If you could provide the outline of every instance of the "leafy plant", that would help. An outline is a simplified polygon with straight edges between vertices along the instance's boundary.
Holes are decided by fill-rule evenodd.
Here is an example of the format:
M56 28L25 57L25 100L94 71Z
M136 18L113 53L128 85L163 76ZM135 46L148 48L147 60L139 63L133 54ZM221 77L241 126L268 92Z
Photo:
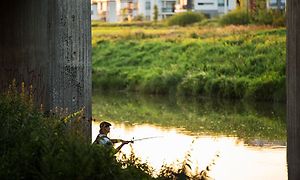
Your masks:
M186 26L197 22L201 22L204 18L205 19L203 14L199 13L194 13L196 12L187 11L189 12L178 13L170 17L167 21L168 25L171 26L177 25L182 26Z
M225 15L221 17L220 22L221 25L243 25L248 24L250 23L250 19L248 13L246 11L239 9L232 11Z

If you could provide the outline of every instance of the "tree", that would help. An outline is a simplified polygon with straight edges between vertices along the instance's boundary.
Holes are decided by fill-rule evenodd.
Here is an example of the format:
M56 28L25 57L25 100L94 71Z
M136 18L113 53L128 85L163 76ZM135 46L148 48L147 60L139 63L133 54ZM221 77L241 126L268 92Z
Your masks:
M186 7L188 11L189 9L189 11L193 9L193 1L191 0L187 0L187 6Z
M156 23L158 19L158 7L155 3L154 7L153 18L153 19Z

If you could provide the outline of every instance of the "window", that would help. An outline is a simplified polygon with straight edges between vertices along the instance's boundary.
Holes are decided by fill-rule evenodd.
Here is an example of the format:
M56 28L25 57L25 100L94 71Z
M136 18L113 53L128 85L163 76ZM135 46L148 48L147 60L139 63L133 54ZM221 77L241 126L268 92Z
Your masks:
M224 6L224 0L218 0L218 6L222 6L220 7Z
M145 8L146 10L150 10L151 8L151 2L147 1L146 4Z
M214 3L210 3L209 2L205 3L198 3L198 5L214 5Z

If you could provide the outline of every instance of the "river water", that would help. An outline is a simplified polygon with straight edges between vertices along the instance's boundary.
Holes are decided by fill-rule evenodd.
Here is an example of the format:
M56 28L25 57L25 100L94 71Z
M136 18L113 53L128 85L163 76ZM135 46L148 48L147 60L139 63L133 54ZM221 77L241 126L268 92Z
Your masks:
M214 179L242 180L249 179L259 179L263 180L268 179L277 180L287 179L285 113L283 104L260 103L255 103L218 100L203 98L194 99L156 96L143 96L135 94L127 94L121 93L107 94L100 92L94 92L93 99L93 115L98 121L93 122L92 129L92 138L95 139L99 130L99 121L104 120L109 121L113 124L109 136L112 138L121 138L127 140L136 140L133 144L125 145L122 149L123 154L130 154L131 151L144 162L146 162L158 172L162 165L166 164L179 168L184 160L188 160L191 167L190 172L192 174L196 173L208 168L209 175Z

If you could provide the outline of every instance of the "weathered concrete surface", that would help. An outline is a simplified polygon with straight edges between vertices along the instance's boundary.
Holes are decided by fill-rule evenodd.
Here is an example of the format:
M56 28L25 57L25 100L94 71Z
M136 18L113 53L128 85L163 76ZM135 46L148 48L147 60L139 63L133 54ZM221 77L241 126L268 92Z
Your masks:
M300 179L300 43L300 0L287 0L287 18L288 16L287 25L288 29L287 38L287 110L288 144L287 150L288 168L288 179L292 180L296 180Z
M39 107L41 103L46 111L61 109L70 113L75 112L85 107L85 119L83 124L87 137L91 138L91 123L88 121L91 117L91 45L90 0L18 0L14 1L0 1L0 89L4 90L14 77L18 83L23 82L27 85L32 85L36 103Z

